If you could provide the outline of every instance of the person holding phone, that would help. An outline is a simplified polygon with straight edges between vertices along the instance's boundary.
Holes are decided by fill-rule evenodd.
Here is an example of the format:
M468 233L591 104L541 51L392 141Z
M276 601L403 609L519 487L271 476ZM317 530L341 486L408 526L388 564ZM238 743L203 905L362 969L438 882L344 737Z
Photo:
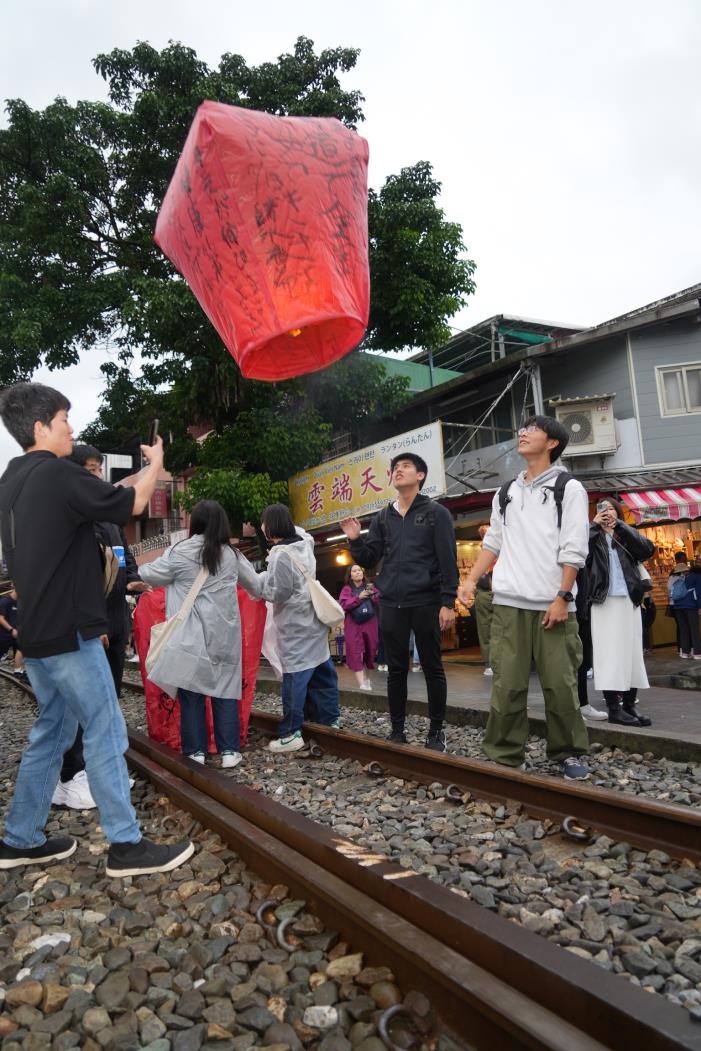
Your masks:
M596 514L590 528L589 549L586 565L587 569L595 688L602 691L607 705L609 722L629 726L650 726L652 720L636 711L637 690L649 686L643 655L641 604L651 584L640 573L639 564L652 556L654 549L653 543L623 521L623 508L614 498L606 498L597 503Z
M373 669L378 640L378 622L377 611L379 603L379 593L368 580L362 567L354 563L347 572L345 585L340 594L339 601L345 612L344 632L346 648L346 663L348 668L354 672L360 689L366 691L372 691L372 684L365 671Z

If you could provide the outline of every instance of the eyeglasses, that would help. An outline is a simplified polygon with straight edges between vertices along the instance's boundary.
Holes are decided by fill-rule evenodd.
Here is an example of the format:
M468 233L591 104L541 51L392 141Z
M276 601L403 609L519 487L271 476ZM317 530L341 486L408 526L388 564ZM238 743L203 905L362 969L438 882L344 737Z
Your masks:
M519 428L517 432L518 435L532 433L540 429L536 424L529 424L529 425Z

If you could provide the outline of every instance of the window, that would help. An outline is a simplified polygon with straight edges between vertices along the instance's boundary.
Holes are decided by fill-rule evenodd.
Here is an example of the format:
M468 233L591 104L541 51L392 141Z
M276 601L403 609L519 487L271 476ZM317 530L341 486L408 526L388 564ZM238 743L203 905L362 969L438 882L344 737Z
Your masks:
M662 416L670 416L701 412L701 362L687 364L661 368L657 368L658 392Z

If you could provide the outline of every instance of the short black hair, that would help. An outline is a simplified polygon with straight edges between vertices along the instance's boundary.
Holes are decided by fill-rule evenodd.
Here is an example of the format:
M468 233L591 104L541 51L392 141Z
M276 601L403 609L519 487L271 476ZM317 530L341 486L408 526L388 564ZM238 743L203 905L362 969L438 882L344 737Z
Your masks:
M561 422L553 417L541 415L533 415L526 420L522 426L527 427L531 425L535 425L546 433L549 439L557 440L558 444L554 448L549 451L551 464L561 457L569 442L569 433Z
M271 539L288 539L296 536L296 530L289 509L284 504L276 503L267 506L263 511L261 517L261 525L267 537Z
M25 451L35 445L34 424L38 422L48 426L59 411L63 410L68 411L71 407L70 401L60 392L50 387L37 383L24 382L15 384L5 389L0 395L0 416L6 429Z
M410 453L401 453L394 456L390 463L390 471L393 473L396 463L402 460L406 460L412 462L418 471L423 472L424 478L419 483L419 489L421 490L425 483L428 472L428 468L424 459L416 454Z
M101 466L104 460L103 454L94 446L87 444L74 444L72 453L66 458L84 467L88 460L96 460Z

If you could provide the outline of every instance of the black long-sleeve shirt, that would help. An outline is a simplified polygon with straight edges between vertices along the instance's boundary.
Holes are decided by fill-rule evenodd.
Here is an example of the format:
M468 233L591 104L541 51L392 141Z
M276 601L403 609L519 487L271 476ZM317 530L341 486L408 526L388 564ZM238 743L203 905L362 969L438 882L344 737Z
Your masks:
M352 556L361 567L371 569L383 558L383 565L376 585L381 593L380 604L391 607L437 605L452 608L455 601L459 577L454 529L452 517L447 509L419 493L403 517L391 504L374 516L367 535L349 543Z

